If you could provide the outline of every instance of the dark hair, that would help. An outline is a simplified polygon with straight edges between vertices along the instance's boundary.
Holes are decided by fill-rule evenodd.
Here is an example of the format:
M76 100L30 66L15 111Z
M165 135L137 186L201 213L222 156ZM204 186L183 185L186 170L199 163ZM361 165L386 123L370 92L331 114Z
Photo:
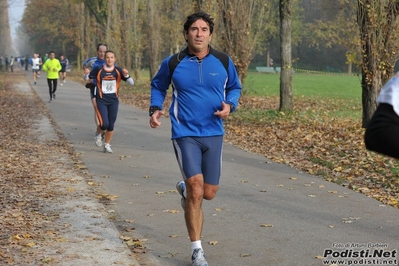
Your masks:
M107 53L113 53L116 58L116 56L115 52L111 51L113 50L108 50L105 52L105 56Z
M200 12L197 12L188 16L184 24L183 29L186 33L188 33L189 27L195 22L200 19L203 19L209 26L210 30L210 34L214 33L213 32L214 26L213 18L208 14L202 11L198 11Z
M52 53L56 54L55 53L54 51L50 51L48 54L48 55Z
M102 44L98 44L96 50L99 51L99 48L102 46L108 47L106 46L108 45L104 44L100 43Z

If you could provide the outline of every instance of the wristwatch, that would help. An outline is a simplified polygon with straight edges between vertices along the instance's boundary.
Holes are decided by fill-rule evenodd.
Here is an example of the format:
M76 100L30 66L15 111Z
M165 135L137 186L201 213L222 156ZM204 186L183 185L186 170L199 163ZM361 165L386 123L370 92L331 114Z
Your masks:
M150 106L149 111L149 116L151 117L154 113L156 110L161 110L161 108L157 106Z
M229 104L230 108L230 112L233 112L234 108L234 105L233 104Z

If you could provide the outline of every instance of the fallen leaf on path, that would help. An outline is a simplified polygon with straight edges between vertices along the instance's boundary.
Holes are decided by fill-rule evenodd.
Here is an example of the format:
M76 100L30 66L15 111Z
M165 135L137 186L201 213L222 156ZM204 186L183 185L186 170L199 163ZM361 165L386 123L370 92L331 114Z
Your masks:
M273 224L262 224L259 226L264 227L273 227Z
M165 254L157 255L161 258L169 258L173 257L178 253L167 253L169 254Z
M29 242L23 245L27 247L32 247L36 245L35 242Z

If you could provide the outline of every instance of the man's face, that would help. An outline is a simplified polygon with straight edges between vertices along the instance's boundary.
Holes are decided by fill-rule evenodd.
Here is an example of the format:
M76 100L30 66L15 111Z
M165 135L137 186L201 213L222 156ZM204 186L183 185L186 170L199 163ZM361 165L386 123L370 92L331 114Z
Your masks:
M187 34L186 32L186 36L189 48L193 50L194 52L198 52L203 51L207 49L211 39L211 34L209 26L203 19L200 19L196 21L189 27Z
M104 59L106 50L106 46L102 45L98 48L97 54L98 58L102 59L103 61Z
M55 53L51 53L50 52L49 57L51 60L55 58Z

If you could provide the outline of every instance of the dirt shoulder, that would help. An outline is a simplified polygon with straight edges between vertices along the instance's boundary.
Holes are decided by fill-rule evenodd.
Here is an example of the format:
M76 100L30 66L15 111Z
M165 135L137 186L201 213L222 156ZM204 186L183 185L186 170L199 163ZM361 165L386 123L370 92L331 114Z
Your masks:
M30 87L25 75L21 73L16 72L5 76L0 91L0 119L3 123L0 129L0 205L0 265L139 265L138 259L125 242L135 240L127 231L122 240L117 228L109 219L114 215L111 209L105 209L98 199L107 195L103 194L73 149L65 140L62 134L52 119L45 105Z

